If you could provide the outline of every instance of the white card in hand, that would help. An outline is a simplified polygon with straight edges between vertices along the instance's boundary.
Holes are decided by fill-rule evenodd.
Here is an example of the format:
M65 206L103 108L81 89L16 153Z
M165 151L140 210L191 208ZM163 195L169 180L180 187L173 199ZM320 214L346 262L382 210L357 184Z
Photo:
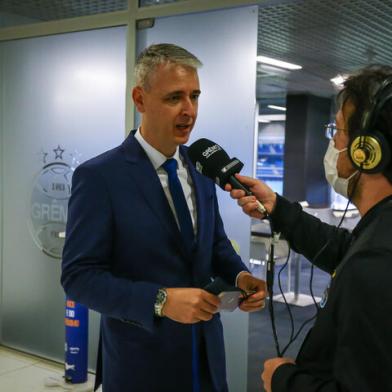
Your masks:
M223 291L225 292L221 292L218 296L220 298L221 302L219 306L219 310L222 311L228 311L232 312L233 311L238 307L241 295L241 291Z

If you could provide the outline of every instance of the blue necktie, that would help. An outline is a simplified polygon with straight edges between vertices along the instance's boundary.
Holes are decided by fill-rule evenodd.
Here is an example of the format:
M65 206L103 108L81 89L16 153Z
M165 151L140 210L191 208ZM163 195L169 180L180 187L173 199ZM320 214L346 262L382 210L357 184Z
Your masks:
M165 162L162 166L168 175L168 183L170 192L172 197L180 228L180 231L188 249L191 251L194 244L194 234L192 220L182 187L177 174L177 161L173 158L172 158L165 161ZM198 338L197 336L198 328L194 323L192 326L192 370L193 392L200 392L199 369Z
M184 194L180 181L177 175L177 161L173 158L166 160L162 166L168 175L168 182L169 188L173 201L180 228L180 231L186 243L188 249L192 250L194 242L194 236L193 225L191 217L187 203Z

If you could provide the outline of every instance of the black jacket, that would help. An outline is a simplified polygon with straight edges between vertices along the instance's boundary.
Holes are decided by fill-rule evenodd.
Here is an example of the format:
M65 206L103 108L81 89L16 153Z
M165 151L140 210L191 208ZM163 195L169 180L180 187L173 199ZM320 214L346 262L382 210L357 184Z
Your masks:
M277 204L271 218L275 231L281 231L295 251L302 254L320 268L333 275L326 304L319 312L314 326L305 339L296 359L296 365L286 364L277 368L272 377L272 392L375 392L383 392L392 391L392 224L392 195L379 203L366 213L352 232L329 225L302 211L300 205L278 197Z

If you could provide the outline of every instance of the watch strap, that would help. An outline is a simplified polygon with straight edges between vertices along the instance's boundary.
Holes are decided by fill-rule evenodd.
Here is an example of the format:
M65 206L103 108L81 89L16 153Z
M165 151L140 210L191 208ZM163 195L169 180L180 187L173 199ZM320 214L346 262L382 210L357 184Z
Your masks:
M154 314L159 317L163 317L162 311L167 299L167 293L165 289L166 288L160 288L157 293L156 300L154 306Z

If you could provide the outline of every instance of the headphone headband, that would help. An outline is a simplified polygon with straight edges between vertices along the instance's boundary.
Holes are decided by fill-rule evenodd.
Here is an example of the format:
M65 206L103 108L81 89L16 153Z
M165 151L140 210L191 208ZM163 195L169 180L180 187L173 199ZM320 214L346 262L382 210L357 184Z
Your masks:
M383 134L375 127L380 113L387 102L392 99L392 75L384 79L377 88L373 96L369 109L363 113L360 131L352 136L349 146L349 156L354 166L359 170L365 173L379 173L384 171L386 167L390 165L391 159L391 149L388 142Z
M372 103L367 111L363 115L361 126L361 131L366 133L369 129L373 129L379 113L388 100L392 99L392 75L384 79L377 89L373 96Z

